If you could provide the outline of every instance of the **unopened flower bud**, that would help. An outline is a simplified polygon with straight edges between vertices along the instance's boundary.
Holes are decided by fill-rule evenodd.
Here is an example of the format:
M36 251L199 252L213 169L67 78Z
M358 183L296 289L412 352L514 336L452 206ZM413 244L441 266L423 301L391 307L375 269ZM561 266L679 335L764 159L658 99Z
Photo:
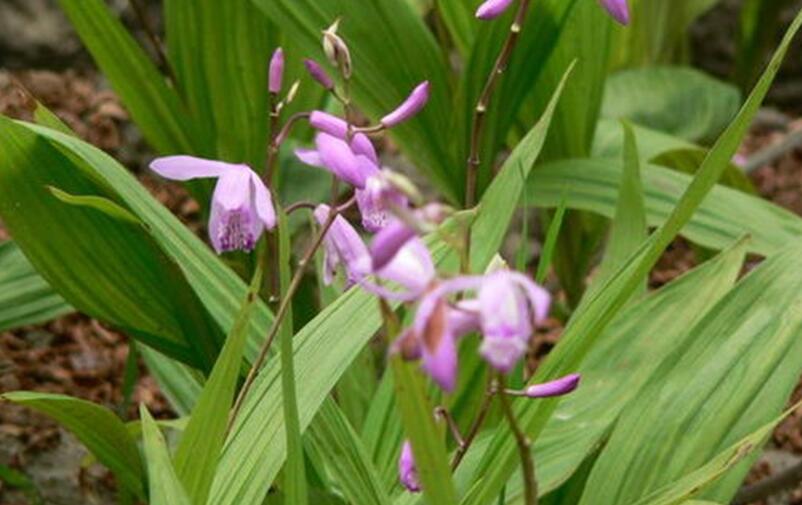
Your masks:
M487 20L493 19L503 14L506 10L513 2L513 0L487 0L479 6L475 14L478 19Z
M322 66L312 59L305 59L304 64L310 76L324 88L331 91L334 87L334 82Z
M352 72L352 63L349 49L344 40L336 33L339 26L339 19L323 32L323 48L325 53L331 64L337 66L341 71L345 79L350 79Z
M398 463L399 475L399 479L403 486L409 491L415 493L421 490L418 472L413 454L411 445L409 441L404 441Z
M536 384L528 387L524 390L524 396L531 398L542 398L560 396L570 393L578 387L580 380L580 374L571 374L556 380L540 384Z
M390 128L409 119L418 113L425 106L429 99L430 85L428 81L426 81L417 86L403 103L393 111L381 119L381 123L385 128Z
M279 47L273 54L269 65L268 82L268 88L270 93L277 94L281 91L285 63L283 50Z
M630 14L627 0L600 0L601 4L616 21L623 25L628 25L630 21Z

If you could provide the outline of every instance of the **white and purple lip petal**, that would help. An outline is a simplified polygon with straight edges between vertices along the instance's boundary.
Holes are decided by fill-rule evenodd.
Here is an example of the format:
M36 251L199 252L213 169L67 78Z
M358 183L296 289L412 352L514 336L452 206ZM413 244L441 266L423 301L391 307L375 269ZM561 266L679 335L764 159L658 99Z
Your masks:
M408 207L408 200L405 195L389 184L382 177L378 170L374 175L367 178L364 189L356 191L357 204L361 214L363 227L371 233L375 233L386 227L393 219L391 211L392 206L403 208ZM366 166L365 171L370 170Z
M346 219L338 215L324 238L324 261L325 265L324 278L324 283L330 284L339 265L344 266L348 286L361 282L371 272L371 261L367 248L359 235ZM321 204L315 210L314 215L319 224L324 224L329 218L330 209L329 205Z
M276 218L270 193L259 176L246 165L229 163L186 156L171 156L154 160L150 166L153 171L165 178L182 181L198 178L218 178L212 197L209 226L208 224L210 240L216 252L221 253L236 250L252 251L264 230L275 228Z

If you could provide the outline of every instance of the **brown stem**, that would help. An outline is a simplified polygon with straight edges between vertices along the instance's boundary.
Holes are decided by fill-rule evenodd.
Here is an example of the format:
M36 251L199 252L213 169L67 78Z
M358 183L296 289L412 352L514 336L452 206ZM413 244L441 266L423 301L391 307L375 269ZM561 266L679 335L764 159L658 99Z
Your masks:
M534 465L534 461L532 457L530 440L520 427L517 421L508 396L505 391L505 378L500 374L499 383L499 396L503 412L514 435L519 451L522 467L522 473L524 484L524 497L526 505L537 505L538 501L538 493Z
M466 208L474 207L476 200L478 171L480 164L479 152L481 136L487 111L496 85L499 78L506 70L519 38L521 30L527 14L530 0L520 0L519 7L506 40L484 87L473 113L470 143L470 154L468 159L465 201Z
M497 388L491 381L488 385L483 402L480 407L477 415L462 443L458 446L451 463L452 471L456 470L478 434L486 418L491 406L493 398L496 392Z
M347 203L338 207L332 206L328 217L322 226L312 245L309 247L300 261L285 295L282 300L267 336L260 349L259 354L251 367L244 383L238 395L229 417L227 431L231 429L242 404L267 356L271 346L291 305L292 300L302 281L307 267L312 261L315 254L323 242L326 234L339 214L354 202L353 198Z
M465 443L463 438L460 432L459 427L453 417L448 410L443 406L437 406L434 410L435 417L441 419L445 421L452 435L457 442L459 446L463 446Z
M289 135L292 128L301 120L309 118L311 114L308 112L301 112L293 114L289 117L282 129L274 139L273 141L277 149L284 142Z
M141 26L154 49L160 65L163 70L167 73L168 77L172 83L177 83L176 77L164 51L163 45L159 37L149 24L145 8L140 2L140 0L129 0L129 3L133 10Z
M318 205L314 203L309 201L298 201L286 207L285 212L288 216L295 212L301 209L306 209L314 211L317 206Z
M273 195L273 199L277 202L277 192L275 188L276 167L280 145L278 141L280 113L278 99L275 93L269 93L269 124L270 140L268 150L264 177L265 183ZM267 301L271 308L274 308L273 304L280 298L280 283L279 274L280 270L279 259L279 233L284 231L276 227L276 233L270 234L267 238L267 254L271 264L267 269L267 283L266 288L268 292Z

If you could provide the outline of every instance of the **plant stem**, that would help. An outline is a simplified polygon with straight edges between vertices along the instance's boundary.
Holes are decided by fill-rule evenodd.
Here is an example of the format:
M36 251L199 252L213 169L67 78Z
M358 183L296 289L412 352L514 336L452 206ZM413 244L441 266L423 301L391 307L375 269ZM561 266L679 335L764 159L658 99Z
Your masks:
M154 49L160 65L165 72L172 83L177 83L176 77L164 51L163 45L159 37L149 24L145 8L140 2L140 0L129 0L129 3L138 19L141 26Z
M520 0L517 12L501 51L487 80L473 113L470 143L470 155L468 159L465 201L465 207L470 208L475 205L477 194L477 181L480 162L479 153L481 136L487 111L496 85L499 78L506 70L519 38L521 30L527 14L530 0Z
M465 443L465 442L460 432L459 427L450 412L443 406L437 406L434 411L435 417L445 421L453 437L461 448Z
M519 451L522 467L522 473L524 484L524 496L526 505L537 505L538 501L538 493L534 467L534 463L531 452L531 443L527 436L520 427L515 417L509 397L506 392L505 378L500 374L499 383L499 396L503 412L514 435Z
M497 389L490 380L487 388L484 399L480 407L476 417L462 443L458 446L451 463L452 472L457 469L479 432L486 418L491 406L493 398Z
M273 323L256 359L251 367L230 414L228 428L230 430L246 396L252 386L258 372L264 363L271 345L277 334L285 317L288 313L294 296L301 284L306 269L313 259L315 254L321 245L328 231L339 214L353 203L353 199L339 207L332 207L328 217L312 244L307 250L300 261L276 314Z
M280 115L278 99L275 93L269 93L269 127L270 137L264 177L265 183L271 193L275 205L277 205L277 193L274 189L276 173L277 157L280 145L277 141ZM266 300L270 308L280 297L280 283L279 274L280 270L279 259L279 234L285 232L277 225L276 232L267 236L267 256L270 262L267 272Z

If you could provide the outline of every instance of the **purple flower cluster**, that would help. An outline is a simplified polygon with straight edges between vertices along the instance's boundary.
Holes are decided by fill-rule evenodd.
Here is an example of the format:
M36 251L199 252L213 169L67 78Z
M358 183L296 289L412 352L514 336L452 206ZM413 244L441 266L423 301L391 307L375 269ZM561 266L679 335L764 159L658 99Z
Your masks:
M503 14L514 2L514 0L487 0L479 6L476 12L476 18L483 20L491 20ZM599 0L603 8L618 22L623 25L629 24L630 20L629 8L626 0Z

